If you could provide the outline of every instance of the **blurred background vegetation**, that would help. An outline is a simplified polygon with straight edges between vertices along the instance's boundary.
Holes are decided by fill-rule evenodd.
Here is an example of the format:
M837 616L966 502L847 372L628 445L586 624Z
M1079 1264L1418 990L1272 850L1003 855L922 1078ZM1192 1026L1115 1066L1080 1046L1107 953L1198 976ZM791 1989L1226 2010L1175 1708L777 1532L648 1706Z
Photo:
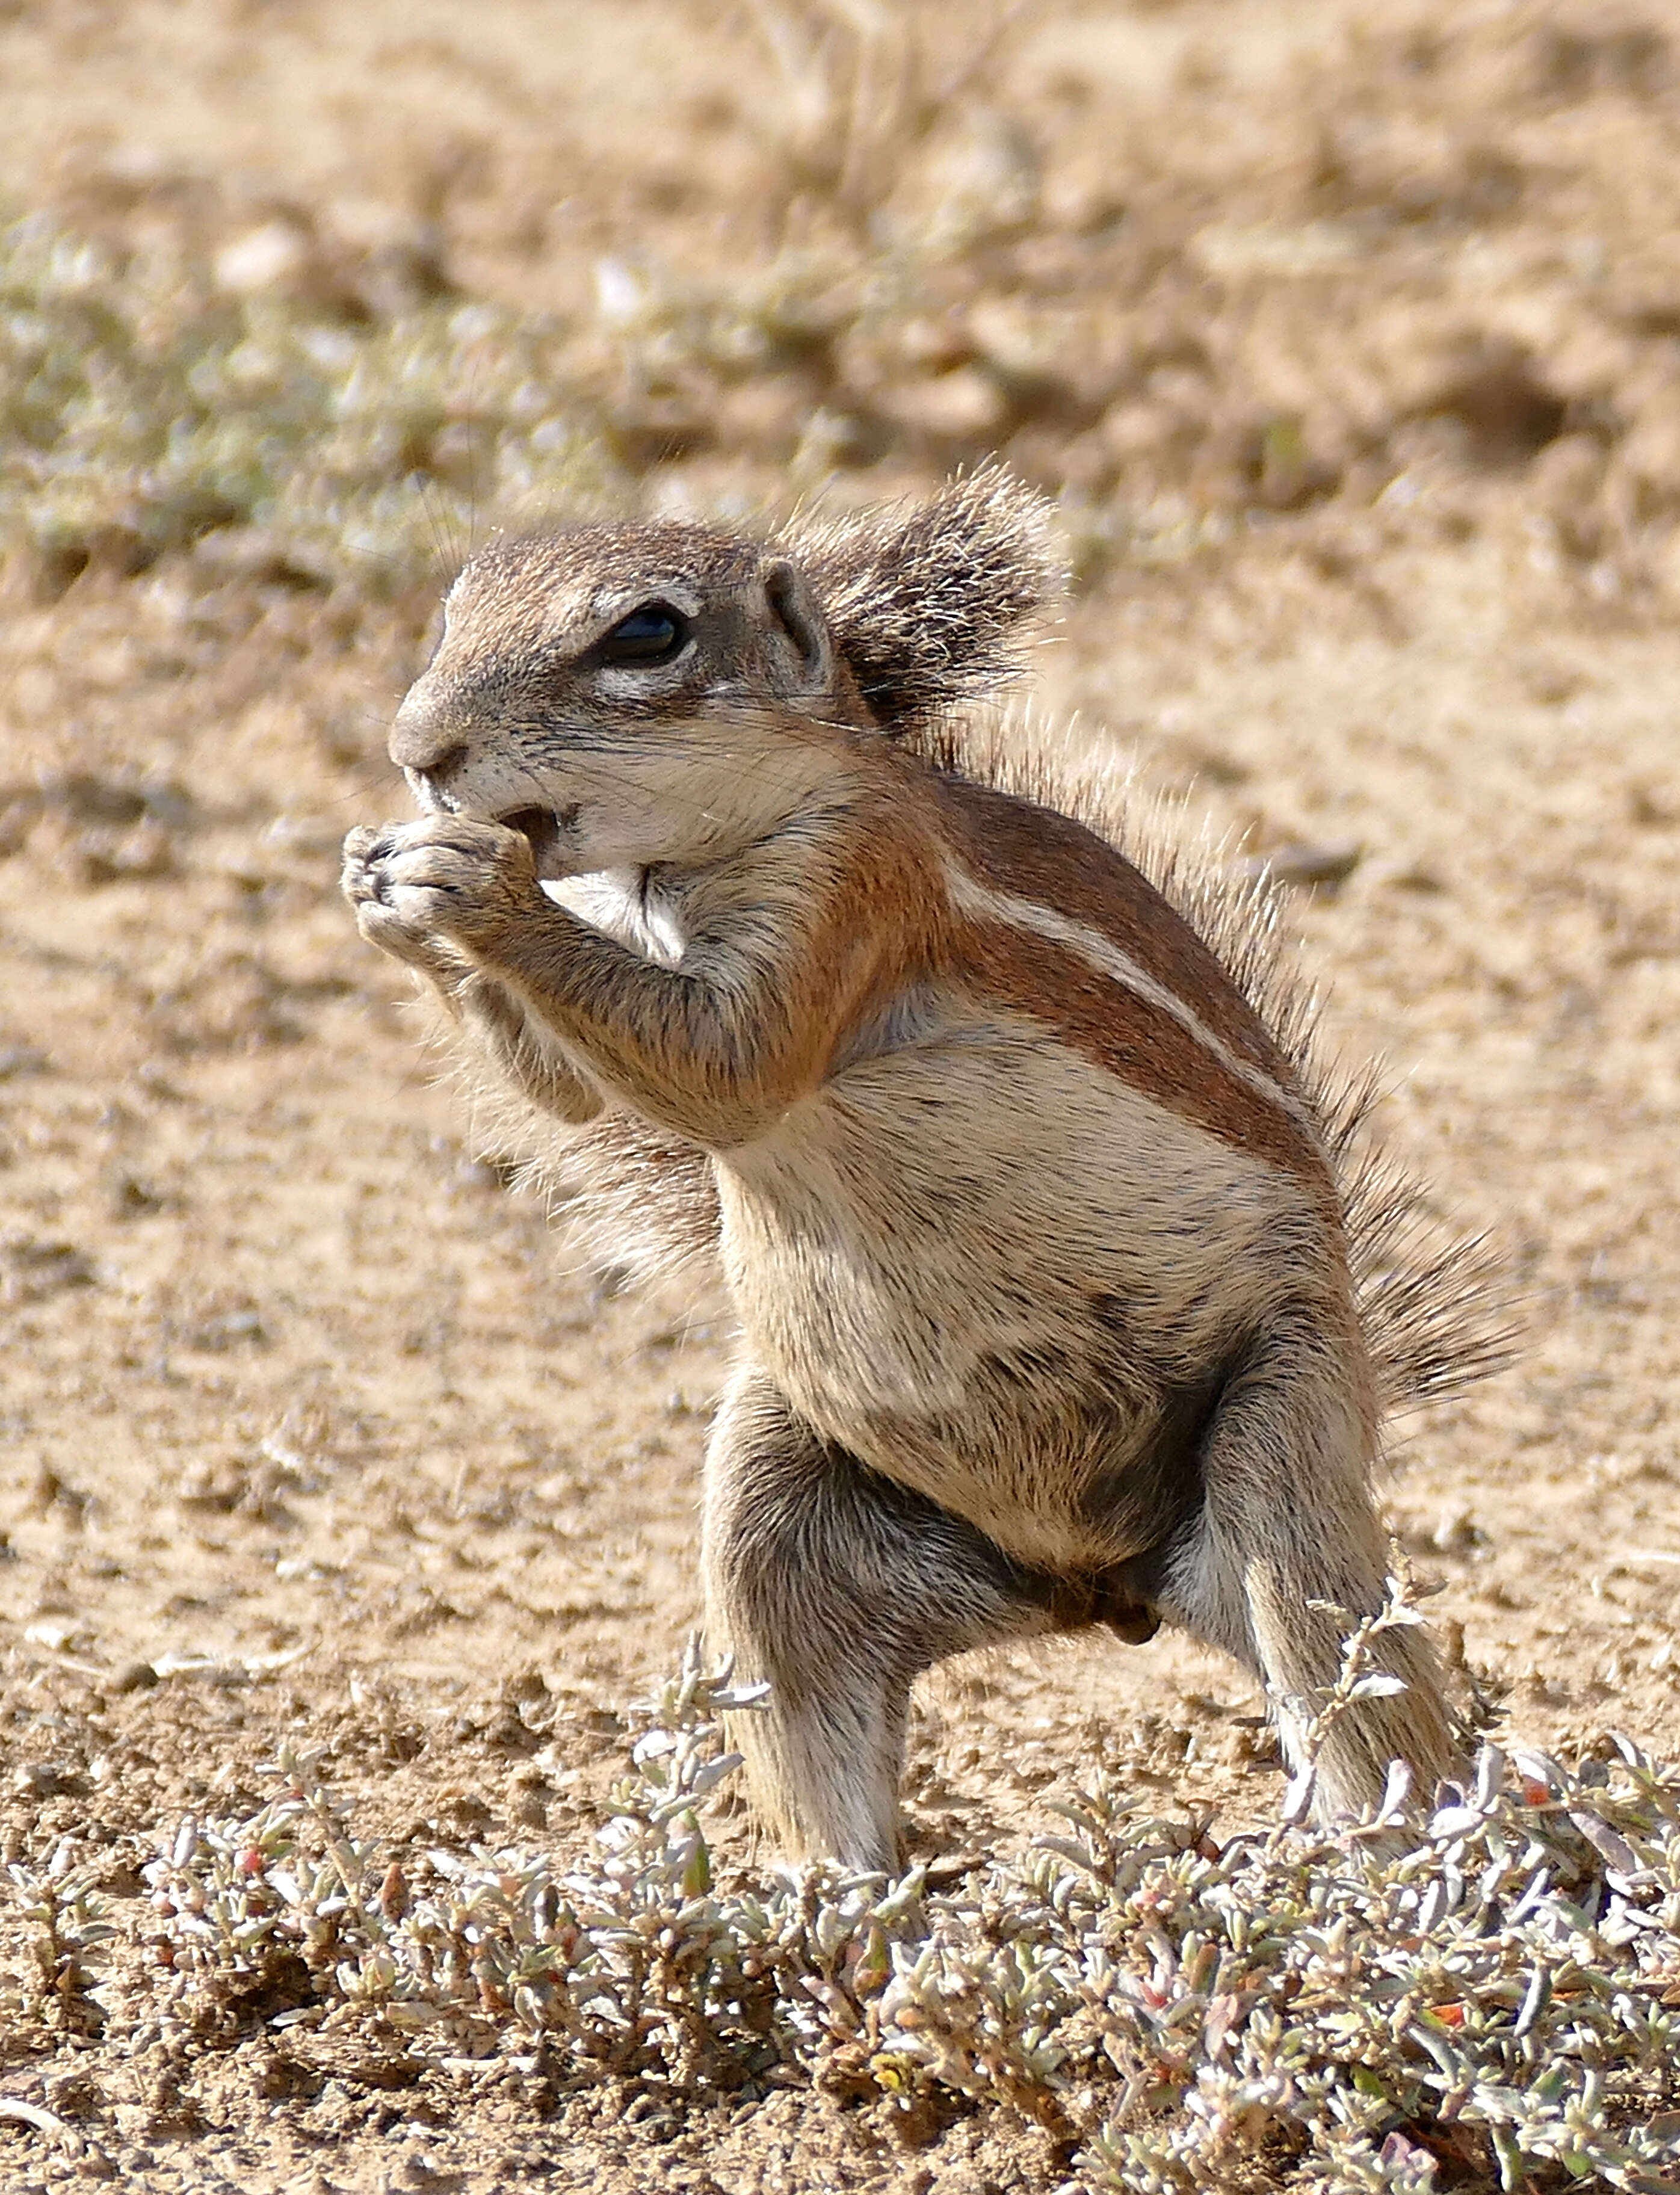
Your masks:
M216 574L368 599L428 579L489 524L611 504L751 508L829 486L861 498L998 452L1062 500L1082 574L1152 569L1218 553L1234 534L1286 527L1332 561L1359 553L1360 531L1513 529L1526 558L1605 600L1663 595L1673 584L1680 477L1680 53L1664 11L1599 5L1390 9L870 6L859 0L783 0L732 12L630 1L575 11L567 37L629 79L614 139L583 146L563 110L499 136L464 107L426 136L425 76L452 55L391 47L394 130L353 161L263 173L146 109L53 150L26 109L48 49L26 23L0 28L0 61L22 101L0 247L0 533L14 576L49 599L91 567L131 573L185 553ZM311 34L296 9L201 24L260 95L264 42ZM473 26L448 9L458 82L470 81Z

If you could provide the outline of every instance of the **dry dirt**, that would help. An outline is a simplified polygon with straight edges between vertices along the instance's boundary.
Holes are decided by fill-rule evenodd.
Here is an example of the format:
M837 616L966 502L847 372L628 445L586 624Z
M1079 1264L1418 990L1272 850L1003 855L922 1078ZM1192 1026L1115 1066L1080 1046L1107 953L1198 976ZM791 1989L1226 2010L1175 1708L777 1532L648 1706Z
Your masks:
M1043 688L1252 853L1326 849L1346 881L1293 902L1341 1045L1394 1063L1383 1130L1455 1211L1504 1238L1526 1297L1528 1340L1510 1373L1405 1432L1388 1489L1394 1522L1472 1672L1516 1733L1564 1750L1614 1726L1671 1759L1680 1750L1680 662L1660 401L1680 315L1672 270L1680 67L1658 12L1418 9L1370 30L1336 6L1068 7L1038 0L984 100L1045 163L1038 234L1054 308L1103 324L1102 191L1160 228L1178 314L1225 335L1101 418L1010 424L1015 459L1068 494L1090 566ZM277 1739L320 1747L365 1828L412 1841L581 1843L622 1763L620 1712L672 1664L694 1619L695 1474L729 1339L720 1306L629 1298L570 1259L417 1050L399 977L358 943L335 886L343 830L403 809L380 729L422 654L426 589L382 605L246 581L169 557L135 578L90 572L56 600L15 579L0 628L5 809L0 879L0 1241L7 1357L0 1489L0 1822L12 1858L70 1836L126 1896L160 1823L256 1803ZM441 204L451 278L463 291L570 309L602 251L711 262L772 248L751 120L776 93L750 17L653 3L88 4L0 11L0 199L129 221L158 175L193 179L164 206L204 251L271 205ZM1044 2136L983 2114L912 2152L869 2115L791 2094L677 2134L618 2123L622 2098L555 2105L492 2074L383 2087L377 2066L292 2094L244 2048L189 2066L19 2028L0 2087L88 2123L135 2189L570 2186L1017 2188L1063 2176ZM1251 1691L1226 1663L1165 1638L1142 1650L1086 1641L939 1674L917 1723L907 1805L924 1852L1022 1835L1049 1788L1100 1761L1228 1819L1275 1802ZM849 496L935 475L974 386L960 362L898 406L902 433L843 481ZM1223 418L1268 374L1309 423L1309 451L1182 439L1199 385ZM1472 330L1485 393L1355 429L1373 374L1423 382ZM693 497L763 490L776 451L769 429L668 469ZM0 2124L0 2187L26 2191L75 2172L27 2125ZM1156 515L1116 544L1102 514L1123 495ZM1497 378L1519 345L1542 409ZM1413 187L1389 228L1360 220Z

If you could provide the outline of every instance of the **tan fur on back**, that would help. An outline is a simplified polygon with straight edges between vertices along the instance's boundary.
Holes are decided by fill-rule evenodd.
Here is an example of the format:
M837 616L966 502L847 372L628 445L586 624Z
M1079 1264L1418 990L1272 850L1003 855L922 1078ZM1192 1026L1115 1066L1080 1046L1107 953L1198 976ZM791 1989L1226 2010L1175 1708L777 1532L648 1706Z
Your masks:
M1182 801L1152 792L1079 727L1057 723L1031 709L982 707L912 735L916 748L950 774L1052 809L1084 825L1133 863L1208 944L1259 1014L1299 1077L1334 1158L1361 1315L1384 1406L1396 1412L1435 1400L1487 1375L1505 1360L1511 1336L1495 1247L1457 1232L1430 1210L1424 1187L1373 1144L1367 1117L1383 1086L1380 1070L1338 1062L1321 1036L1321 994L1302 970L1286 930L1286 895L1280 887L1240 875ZM593 1262L649 1281L694 1288L716 1278L719 1223L716 1187L709 1155L620 1112L568 1132L497 1085L475 1083L486 1148L521 1156L522 1184L544 1197L551 1214Z

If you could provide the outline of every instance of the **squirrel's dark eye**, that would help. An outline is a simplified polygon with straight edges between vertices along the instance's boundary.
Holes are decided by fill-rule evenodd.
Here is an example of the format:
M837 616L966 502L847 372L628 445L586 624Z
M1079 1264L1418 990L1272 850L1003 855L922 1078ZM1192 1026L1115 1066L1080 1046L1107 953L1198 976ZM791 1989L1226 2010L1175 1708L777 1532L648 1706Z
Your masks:
M644 604L629 614L605 636L596 648L599 661L610 665L656 665L671 661L687 643L692 631L687 619L668 605L658 602Z

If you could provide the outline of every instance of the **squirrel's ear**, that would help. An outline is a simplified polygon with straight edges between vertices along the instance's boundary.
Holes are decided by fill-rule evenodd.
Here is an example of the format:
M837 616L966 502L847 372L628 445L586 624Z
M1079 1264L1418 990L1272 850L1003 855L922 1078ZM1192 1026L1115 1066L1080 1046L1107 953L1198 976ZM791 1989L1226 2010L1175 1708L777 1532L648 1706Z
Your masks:
M767 606L777 623L792 665L797 690L803 693L827 693L833 677L833 649L825 622L806 579L790 559L778 556L767 562L761 573Z
M808 576L833 640L877 723L895 735L923 729L1018 671L1024 631L1052 606L1065 584L1065 567L1056 545L1050 504L999 466L989 465L953 481L927 502L795 524L780 541Z

